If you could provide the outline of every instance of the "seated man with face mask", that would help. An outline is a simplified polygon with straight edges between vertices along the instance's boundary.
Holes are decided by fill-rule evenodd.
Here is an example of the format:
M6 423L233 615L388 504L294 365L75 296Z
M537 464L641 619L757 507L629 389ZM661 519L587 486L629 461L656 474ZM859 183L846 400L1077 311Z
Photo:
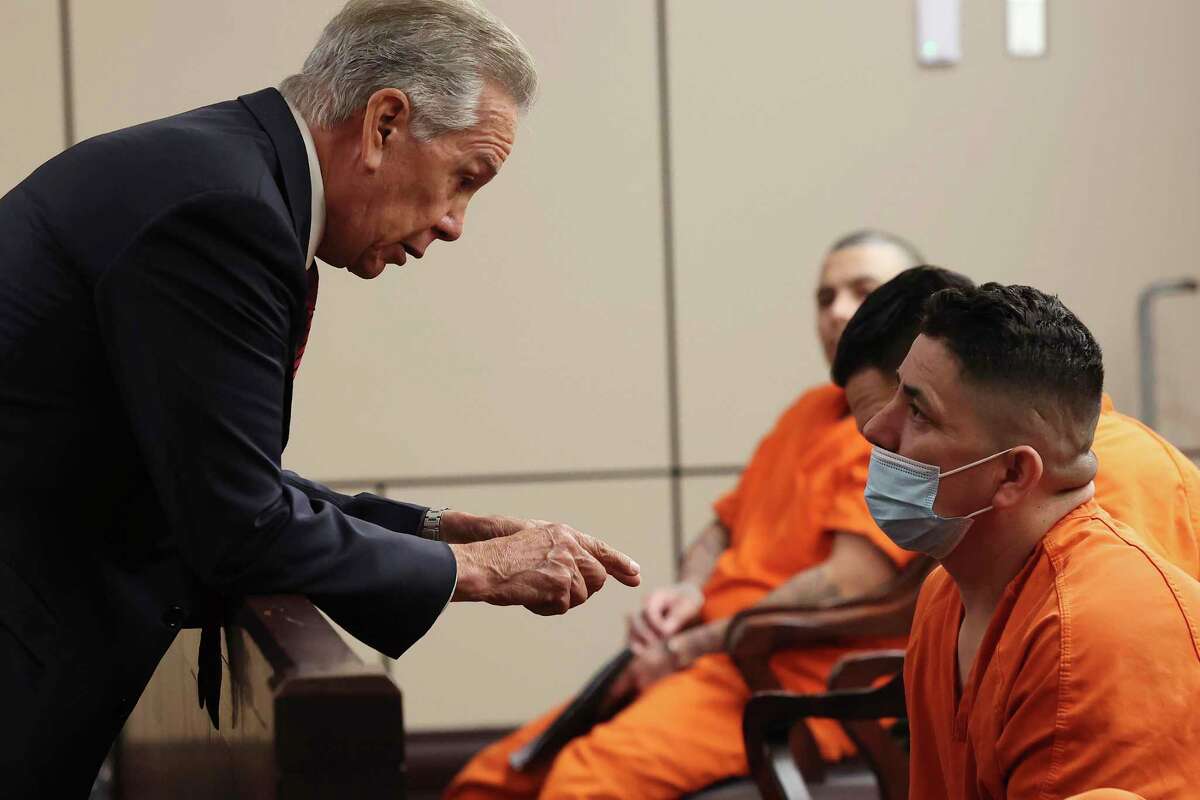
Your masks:
M1200 470L1183 453L1139 421L1118 412L1105 393L1092 447L1100 466L1095 478L1097 502L1114 517L1132 527L1152 549L1196 578L1200 578ZM937 267L923 266L907 269L868 296L846 326L832 365L833 382L845 390L847 401L860 431L896 392L896 372L917 335L925 302L936 292L948 288L971 288L975 284L964 275ZM1094 468L1089 459L1080 459L1075 468L1086 472Z
M509 758L542 735L560 711L549 712L480 752L453 781L444 800L476 800L504 798L677 798L748 770L740 733L744 706L751 693L732 660L723 650L726 627L734 614L755 605L810 605L869 594L888 583L915 556L894 546L872 522L863 495L871 448L854 427L842 390L824 384L803 392L760 444L736 488L714 503L715 518L694 542L683 559L679 583L647 594L642 610L630 619L629 643L636 656L622 679L634 698L622 712L571 741L553 758L515 770ZM832 359L840 333L861 302L879 284L922 259L905 241L879 231L858 231L835 242L823 258L816 293L818 336L827 359ZM853 640L787 651L773 657L770 665L783 687L804 693L824 690L832 666L850 650L903 646L903 639L890 637ZM808 725L822 756L831 763L853 752L850 740L836 721L819 719Z
M1156 798L1194 797L1200 777L1200 583L1150 549L1131 528L1115 520L1095 502L1091 445L1101 407L1103 369L1100 349L1085 326L1058 300L1028 287L988 285L940 291L927 302L920 332L899 369L899 390L863 428L874 448L865 497L874 519L899 546L933 556L941 562L922 588L907 652L904 677L912 738L910 798L1058 798L1104 786Z

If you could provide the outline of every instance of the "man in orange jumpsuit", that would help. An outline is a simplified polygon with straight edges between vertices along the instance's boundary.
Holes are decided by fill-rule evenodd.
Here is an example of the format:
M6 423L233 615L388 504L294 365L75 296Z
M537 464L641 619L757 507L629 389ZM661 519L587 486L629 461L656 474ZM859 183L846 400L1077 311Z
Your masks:
M949 289L929 298L917 337L899 369L900 388L863 429L874 446L865 495L872 517L897 545L940 560L921 592L906 658L905 683L912 739L910 798L1061 798L1103 786L1155 798L1194 798L1200 770L1200 583L1156 552L1128 526L1115 520L1093 499L1095 458L1090 449L1101 407L1103 372L1100 350L1086 327L1057 300L1028 287L987 284L976 289Z
M716 518L687 550L679 582L649 594L641 611L630 619L629 642L636 656L623 679L637 691L636 699L614 718L568 744L550 764L518 773L508 766L508 756L544 730L557 711L549 713L477 755L455 779L445 796L452 799L525 797L676 798L748 770L740 730L742 711L750 692L730 659L721 651L729 617L758 603L812 603L869 593L888 581L912 556L891 543L872 522L862 497L870 449L855 427L841 389L824 384L805 393L788 409L759 447L735 490L715 503ZM817 291L818 331L827 358L832 358L842 328L869 291L921 258L901 240L876 232L859 232L836 242L825 258ZM831 666L849 646L801 650L775 658L771 663L783 686L798 691L822 691ZM837 724L819 719L810 725L823 757L834 761L852 750ZM855 643L859 647L895 647L903 642L876 640Z
M1110 398L1104 394L1092 449L1100 464L1095 479L1097 502L1114 517L1130 526L1157 552L1193 576L1200 579L1200 470L1180 451L1143 423L1116 411ZM941 289L974 287L972 281L964 275L935 267L923 266L906 270L877 289L865 300L846 326L831 368L835 384L845 389L847 400L860 429L894 396L897 387L896 372L918 332L923 306L930 296ZM1096 465L1086 458L1077 464L1081 477L1094 471Z

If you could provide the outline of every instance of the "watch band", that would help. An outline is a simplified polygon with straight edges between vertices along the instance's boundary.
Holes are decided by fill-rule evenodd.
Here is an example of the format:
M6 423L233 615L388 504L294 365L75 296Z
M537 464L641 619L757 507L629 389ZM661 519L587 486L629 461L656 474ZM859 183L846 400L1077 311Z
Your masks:
M442 541L441 524L442 516L444 512L449 510L448 506L439 508L430 508L425 514L420 532L421 537L436 541Z

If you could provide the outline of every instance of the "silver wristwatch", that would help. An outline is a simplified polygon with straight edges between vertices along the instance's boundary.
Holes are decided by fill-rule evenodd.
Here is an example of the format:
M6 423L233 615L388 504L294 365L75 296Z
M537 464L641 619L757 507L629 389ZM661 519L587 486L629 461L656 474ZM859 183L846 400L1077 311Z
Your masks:
M420 532L421 537L436 541L442 541L441 524L442 516L444 512L449 510L448 506L440 508L430 508L425 514Z

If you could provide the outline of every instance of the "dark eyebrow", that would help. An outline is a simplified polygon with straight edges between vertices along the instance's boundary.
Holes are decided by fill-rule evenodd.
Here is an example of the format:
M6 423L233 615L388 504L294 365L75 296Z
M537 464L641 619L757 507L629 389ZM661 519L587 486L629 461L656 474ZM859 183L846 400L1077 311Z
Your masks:
M913 402L922 407L922 411L927 413L930 408L931 404L920 389L907 383L902 380L897 370L897 379L899 383L901 391Z

